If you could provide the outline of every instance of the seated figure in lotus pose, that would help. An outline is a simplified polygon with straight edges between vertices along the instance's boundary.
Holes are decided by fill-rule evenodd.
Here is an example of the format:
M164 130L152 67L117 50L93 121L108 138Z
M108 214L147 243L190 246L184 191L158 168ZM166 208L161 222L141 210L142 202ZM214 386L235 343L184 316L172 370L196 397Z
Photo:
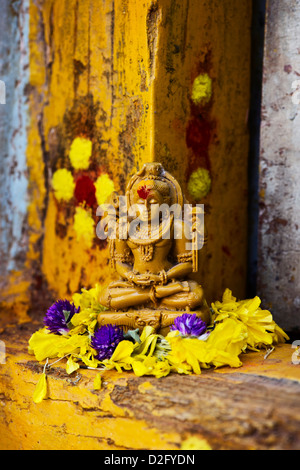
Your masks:
M141 171L132 177L126 190L127 206L139 208L130 222L138 222L134 225L134 230L126 228L126 236L120 237L119 226L115 232L116 236L109 238L110 254L112 265L120 276L120 280L110 283L102 292L99 300L108 310L100 314L98 320L100 325L112 323L125 327L142 327L149 324L162 331L167 329L173 322L175 318L185 312L195 313L208 323L210 319L210 312L204 297L203 289L196 281L189 279L190 275L197 270L198 247L190 248L193 244L187 237L186 223L181 217L177 218L168 208L175 207L182 213L183 209L183 198L181 189L177 181L157 163L150 163L144 165Z

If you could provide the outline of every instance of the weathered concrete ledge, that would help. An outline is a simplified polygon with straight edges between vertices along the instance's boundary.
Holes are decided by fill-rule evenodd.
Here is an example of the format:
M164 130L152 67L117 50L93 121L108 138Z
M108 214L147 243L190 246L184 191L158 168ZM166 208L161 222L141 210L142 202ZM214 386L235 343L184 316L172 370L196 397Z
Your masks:
M206 371L200 376L181 376L176 374L160 379L152 377L137 377L131 373L102 372L102 389L96 392L93 386L96 371L79 369L70 376L65 372L65 365L63 361L50 369L48 377L48 398L38 405L33 402L32 396L43 368L27 351L27 343L30 336L40 325L32 323L5 326L0 336L6 347L6 363L0 365L0 449L20 449L80 450L84 449L113 450L143 449L158 450L180 450L183 441L191 436L205 439L212 449L300 449L300 366L292 363L293 348L288 344L280 346L264 360L265 352L251 353L243 356L243 367L239 369L222 368L217 371Z

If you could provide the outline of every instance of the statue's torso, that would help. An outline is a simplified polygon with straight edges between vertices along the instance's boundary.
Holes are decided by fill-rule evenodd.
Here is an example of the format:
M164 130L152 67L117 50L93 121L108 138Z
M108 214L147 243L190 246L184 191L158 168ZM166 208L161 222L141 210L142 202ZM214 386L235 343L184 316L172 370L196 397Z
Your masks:
M130 239L128 239L127 243L133 255L134 259L134 263L133 267L134 271L142 274L149 272L154 274L158 274L164 270L166 271L171 268L172 264L168 259L169 254L172 246L172 240L168 239L162 239L150 244L146 245L142 244L138 244L138 241L133 241Z

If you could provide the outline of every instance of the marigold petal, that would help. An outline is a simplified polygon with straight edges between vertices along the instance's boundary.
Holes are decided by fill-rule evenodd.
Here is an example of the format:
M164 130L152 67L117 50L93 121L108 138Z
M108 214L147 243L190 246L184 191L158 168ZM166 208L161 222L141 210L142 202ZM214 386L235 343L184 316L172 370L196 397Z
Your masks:
M35 391L33 395L33 399L34 403L38 404L42 402L46 397L47 395L47 378L45 373L43 373L40 378L36 386Z
M94 391L95 390L101 390L102 386L102 377L100 373L98 373L95 378L93 384Z
M79 365L78 363L74 361L72 357L70 356L68 359L66 367L66 371L69 375L73 373L74 371L78 370L80 366Z

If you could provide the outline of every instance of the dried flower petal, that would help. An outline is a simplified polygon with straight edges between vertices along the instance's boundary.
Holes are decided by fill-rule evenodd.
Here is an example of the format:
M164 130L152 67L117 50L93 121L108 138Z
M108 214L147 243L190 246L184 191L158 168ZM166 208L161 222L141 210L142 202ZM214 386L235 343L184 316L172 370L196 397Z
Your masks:
M34 403L38 404L40 403L46 398L47 394L47 378L45 373L43 373L40 378L36 386L33 398Z
M93 386L94 390L101 390L102 384L102 377L100 373L98 373L95 378L94 381Z

